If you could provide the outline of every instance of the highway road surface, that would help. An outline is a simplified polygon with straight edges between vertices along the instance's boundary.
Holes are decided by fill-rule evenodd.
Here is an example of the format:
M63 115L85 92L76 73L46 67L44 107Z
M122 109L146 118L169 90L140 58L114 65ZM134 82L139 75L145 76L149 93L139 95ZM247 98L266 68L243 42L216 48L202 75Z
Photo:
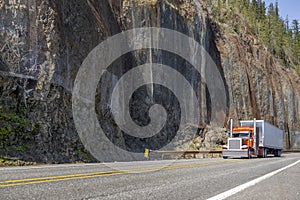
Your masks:
M166 160L162 161L151 161L120 163L76 164L52 165L31 166L27 167L6 167L0 168L0 199L169 199L173 200L180 199L208 199L212 200L219 199L289 199L300 199L300 154L296 153L294 154L285 154L280 158L269 157L264 159L228 159L224 160L220 158L208 159L179 160L175 161Z

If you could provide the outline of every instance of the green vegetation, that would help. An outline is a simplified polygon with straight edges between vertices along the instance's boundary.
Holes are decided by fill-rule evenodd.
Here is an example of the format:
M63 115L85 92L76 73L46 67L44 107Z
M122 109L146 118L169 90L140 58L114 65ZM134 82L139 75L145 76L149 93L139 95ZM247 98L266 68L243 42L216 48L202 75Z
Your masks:
M35 165L38 163L34 162L26 162L15 158L5 157L1 158L3 157L0 157L0 167L3 166L22 166Z
M1 124L0 133L0 154L5 154L9 147L17 151L22 152L29 149L30 148L29 144L23 142L29 141L33 138L31 137L35 135L38 133L40 127L37 125L34 126L29 120L22 116L20 116L13 112L5 111L4 111L0 109L0 126Z
M268 49L278 60L282 65L288 68L292 67L300 74L300 42L299 21L295 19L290 23L289 18L283 19L279 16L279 11L278 2L274 4L272 3L267 6L263 0L211 0L210 2L214 8L214 20L230 25L234 31L238 33L249 32L252 34L268 47Z
M82 162L88 162L86 163L91 162L97 162L97 160L95 160L95 159L89 152L84 149L77 149L77 153L79 157L79 160Z

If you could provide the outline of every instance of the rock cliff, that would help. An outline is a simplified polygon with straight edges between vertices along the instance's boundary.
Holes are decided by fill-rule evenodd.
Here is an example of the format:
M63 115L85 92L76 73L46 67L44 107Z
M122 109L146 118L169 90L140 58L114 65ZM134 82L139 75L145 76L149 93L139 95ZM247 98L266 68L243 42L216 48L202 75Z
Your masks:
M246 30L239 33L232 30L226 24L213 22L209 13L210 8L203 1L195 0L109 0L76 0L72 1L62 0L0 0L0 29L0 110L1 146L0 155L15 156L29 161L50 162L73 162L78 160L89 161L93 160L92 156L85 150L75 128L72 113L72 91L77 73L82 63L87 56L97 45L111 36L126 30L143 27L158 27L171 29L185 34L193 38L204 47L216 64L222 76L226 92L226 118L243 119L264 119L276 125L287 132L286 148L300 148L299 134L300 130L300 79L294 70L281 67L264 46ZM96 111L100 122L113 142L126 150L141 152L145 147L156 148L156 144L144 146L138 141L133 141L116 128L109 106L110 95L117 79L135 66L150 62L160 63L171 66L182 74L196 90L199 98L200 112L200 123L194 127L187 127L187 131L194 132L198 138L194 148L213 148L216 143L222 143L222 135L228 126L227 120L222 127L215 127L211 120L211 97L204 82L195 74L190 63L180 57L161 50L142 49L124 55L110 66L111 71L100 80L97 90L96 101ZM158 85L148 86L139 89L138 93L133 96L130 110L133 120L140 125L147 125L149 121L147 109L155 103L161 103L170 113L170 119L176 120L180 110L172 92ZM177 148L186 148L191 138L184 138ZM164 135L176 128L176 124L166 129ZM161 99L155 100L153 93ZM178 84L174 78L173 85Z

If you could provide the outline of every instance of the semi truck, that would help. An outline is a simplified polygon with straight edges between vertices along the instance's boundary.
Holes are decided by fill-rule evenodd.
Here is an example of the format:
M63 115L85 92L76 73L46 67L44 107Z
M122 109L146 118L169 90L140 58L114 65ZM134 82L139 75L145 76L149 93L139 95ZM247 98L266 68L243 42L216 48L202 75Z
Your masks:
M233 121L231 118L230 127L230 136L228 137L227 144L222 147L222 155L224 159L231 157L242 157L251 158L252 156L265 158L269 154L274 154L275 157L280 157L282 150L284 146L284 132L280 129L267 122L264 120L250 120L240 121L240 126L237 127L233 127Z

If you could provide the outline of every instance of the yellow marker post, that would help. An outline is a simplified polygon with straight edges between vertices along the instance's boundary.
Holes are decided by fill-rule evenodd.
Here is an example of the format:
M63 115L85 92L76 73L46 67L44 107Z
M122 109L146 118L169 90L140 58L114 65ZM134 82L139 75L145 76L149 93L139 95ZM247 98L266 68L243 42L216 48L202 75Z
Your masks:
M144 157L148 159L149 159L149 149L146 148L144 153Z

